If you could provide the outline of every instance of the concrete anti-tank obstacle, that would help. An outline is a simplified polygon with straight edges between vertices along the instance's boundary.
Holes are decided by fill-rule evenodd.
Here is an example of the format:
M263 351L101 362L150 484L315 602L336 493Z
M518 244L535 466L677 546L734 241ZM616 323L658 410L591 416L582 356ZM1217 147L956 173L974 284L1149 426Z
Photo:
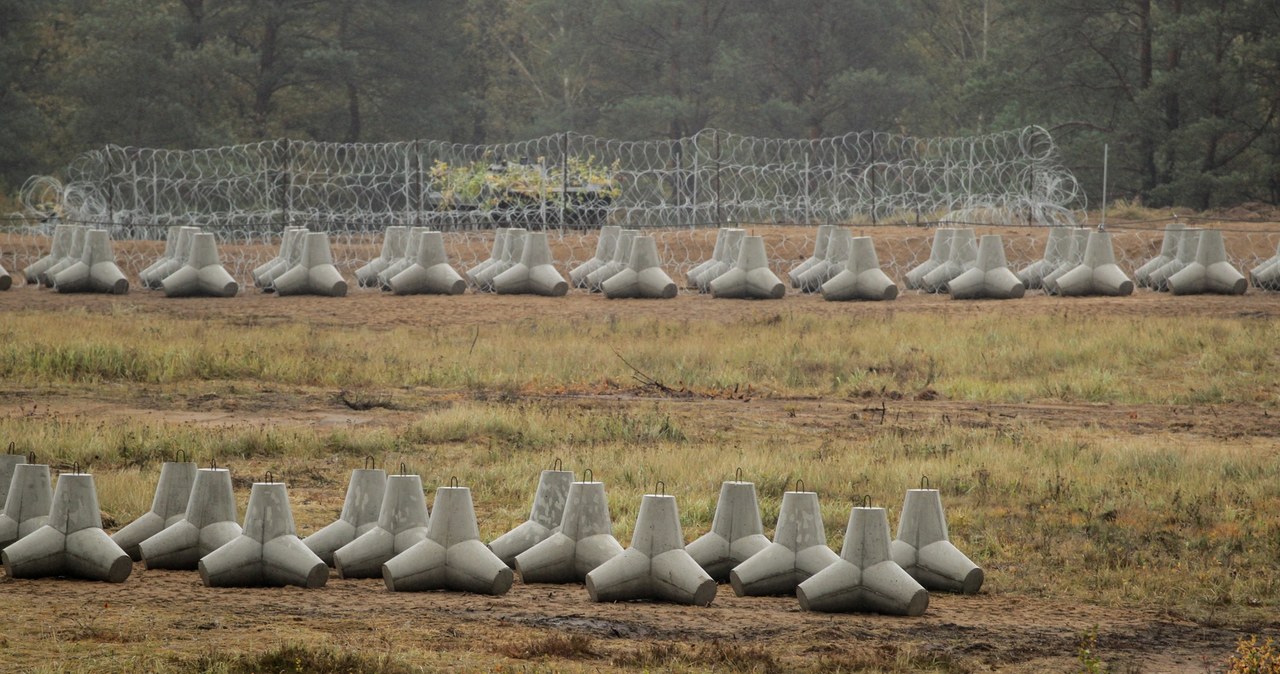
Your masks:
M890 553L893 560L926 589L967 594L976 594L984 581L984 572L949 541L947 525L939 491L927 487L927 479L922 489L907 490L896 538L891 542Z
M608 299L628 298L667 299L674 298L678 291L676 284L662 268L658 254L656 240L651 235L637 235L632 239L630 260L626 268L602 283L601 290Z
M1168 281L1172 276L1181 271L1195 261L1201 230L1197 228L1186 228L1174 234L1177 241L1176 252L1173 258L1153 271L1148 276L1148 286L1154 290L1167 292L1169 290Z
M931 246L929 258L906 273L904 277L904 283L908 289L918 290L922 288L924 281L924 277L938 267L947 262L950 257L951 242L955 229L951 228L939 228L935 231Z
M238 538L243 532L239 522L231 477L228 469L214 467L197 470L183 518L140 543L139 550L143 561L148 569L197 570L200 559Z
M828 612L874 612L897 615L918 616L925 612L929 601L928 591L891 558L888 519L884 508L870 507L865 504L852 509L839 559L798 585L796 593L802 610Z
M304 227L286 227L282 234L280 251L276 257L266 263L255 268L251 274L255 286L265 293L274 292L274 283L275 279L296 265L301 256L301 241L303 236L308 230Z
M381 569L386 589L393 591L453 590L493 595L504 595L512 586L514 575L511 569L480 540L470 489L458 486L455 479L453 486L436 488L433 514L426 538L386 562Z
M27 284L32 285L39 284L41 276L47 269L66 257L74 234L74 226L66 224L57 224L52 235L50 252L37 260L22 270L23 275Z
M552 256L546 232L528 232L523 235L524 241L519 262L493 278L493 289L498 294L532 294L544 296L561 297L566 295L569 287L568 283L555 268L552 263Z
M626 269L631 256L634 239L639 235L639 231L632 229L624 229L619 232L618 240L615 244L613 258L586 276L586 288L592 292L602 292L604 282Z
M743 240L747 234L744 229L728 228L723 230L725 238L723 247L720 249L719 258L713 258L712 263L694 277L694 284L700 292L705 293L711 292L711 282L735 267L740 256Z
M1280 245L1278 245L1276 255L1261 263L1250 271L1251 281L1255 287L1268 290L1280 290Z
M0 263L0 291L4 291L9 290L12 286L12 277L6 269Z
M15 472L16 466L27 463L28 457L24 455L14 454L15 443L11 442L9 446L9 454L0 454L0 502L5 502Z
M500 262L504 258L508 228L497 228L490 256L473 267L465 271L463 275L470 285L477 287L481 285L477 275L482 273L489 267Z
M174 239L172 244L166 239L166 257L156 263L140 274L140 280L146 289L162 289L163 280L187 265L190 259L192 241L194 236L201 232L200 228L192 226L178 226L175 233L173 228L169 228ZM167 250L172 245L172 254ZM150 274L144 273L150 270Z
M718 228L711 257L699 263L686 272L686 282L685 287L691 289L698 289L699 287L696 280L704 271L713 265L718 263L722 259L726 238L727 228Z
M522 553L551 536L560 527L570 487L574 480L574 473L560 469L560 462L557 458L553 469L541 471L532 507L528 520L491 542L488 547L507 566L514 568L516 556Z
M269 474L267 480L252 485L241 535L200 559L197 566L205 587L299 586L306 588L322 588L328 580L328 566L298 539L296 532L285 483L275 482Z
M410 227L405 235L402 255L393 260L384 268L376 274L376 286L383 291L391 291L391 279L409 267L417 261L423 234L431 230L426 227Z
M932 293L939 293L946 292L948 283L966 271L976 266L977 260L977 240L973 229L964 228L953 230L949 243L949 256L946 261L936 267L931 271L924 275L921 285L922 290Z
M740 475L733 481L723 482L710 531L686 546L686 551L710 577L718 582L727 581L733 568L767 547L771 543L763 534L763 527L754 483L742 481Z
M732 569L729 580L737 596L794 595L797 586L812 576L841 558L826 545L826 538L817 492L804 491L802 482L795 491L784 492L773 543Z
M1090 234L1081 264L1074 269L1059 277L1056 282L1058 292L1064 296L1103 295L1108 296L1126 296L1132 293L1134 285L1132 281L1115 263L1114 252L1110 232L1094 231Z
M408 228L404 226L389 226L385 229L382 247L379 255L356 270L355 275L359 287L366 288L379 287L378 274L396 261L405 257Z
M787 272L788 279L792 288L802 288L801 276L816 266L827 261L827 253L831 235L837 227L833 225L818 225L813 254L804 260L794 268Z
M1150 287L1150 274L1175 258L1177 254L1179 237L1176 233L1185 229L1185 225L1180 222L1171 222L1165 228L1160 251L1158 255L1142 265L1133 272L1133 279L1138 287Z
M844 269L822 285L821 290L824 299L829 301L867 300L872 301L894 300L898 294L898 286L881 270L872 238L864 237L852 237L850 242L851 250Z
M522 259L527 231L522 228L508 228L503 238L502 256L492 264L475 273L473 281L478 291L487 292L495 292L494 281L496 277L512 268Z
M56 292L64 293L85 292L96 292L114 294L127 294L129 287L129 282L116 264L107 231L99 229L89 230L85 235L82 259L59 272L53 278L53 287Z
M226 298L236 296L240 286L220 262L215 236L211 233L197 232L190 237L190 245L183 265L161 281L160 286L167 297L184 297L197 296Z
M852 241L852 235L851 231L842 227L835 227L830 234L826 252L826 257L798 276L800 283L799 287L803 292L810 293L820 291L822 285L845 269L851 253Z
M274 286L279 296L311 294L334 297L344 297L347 292L347 283L333 264L328 235L323 232L307 232L303 238L302 256L299 264L275 279Z
M587 574L605 562L623 553L623 548L613 536L607 498L603 483L592 481L589 469L585 482L575 482L570 485L563 516L558 529L546 539L515 557L515 568L525 583L560 583L583 582Z
M53 262L39 274L38 281L45 287L52 287L54 275L76 263L82 258L84 250L85 236L88 230L88 226L78 225L69 225L70 231L63 256Z
M663 494L645 494L643 498L630 545L626 550L589 572L584 580L591 601L604 602L652 599L690 605L707 606L715 599L717 584L685 550L675 497Z
M389 286L392 293L397 295L428 294L459 295L466 291L466 282L448 262L442 234L437 231L427 231L421 233L418 239L417 254L412 263L390 279Z
M614 256L621 229L618 225L606 225L601 227L594 256L569 272L569 279L572 286L579 288L587 288L587 276L612 260Z
M1080 265L1087 245L1089 230L1085 228L1069 228L1069 235L1065 241L1060 243L1061 263L1053 270L1044 276L1041 283L1041 287L1046 294L1055 295L1059 294L1057 284L1057 280L1063 275Z
M329 566L334 566L334 552L377 526L381 507L385 497L387 476L384 470L369 467L368 461L365 468L353 470L346 493L344 503L338 519L302 540L307 547Z
M1049 226L1043 257L1017 272L1017 277L1026 290L1039 289L1043 287L1043 278L1061 265L1071 236L1071 230L1064 226Z
M407 474L402 463L401 474L388 476L377 524L373 527L333 553L334 565L341 578L373 578L381 576L383 564L419 542L425 540L430 519L420 476Z
M47 524L53 497L48 464L22 463L13 466L13 474L8 484L3 513L0 516L0 550L28 535Z
M168 227L165 239L165 248L160 257L138 273L140 283L143 288L153 289L158 282L154 278L158 271L167 267L170 262L176 255L178 234L181 228L180 224Z
M78 472L78 465L75 472L60 475L55 489L47 523L4 549L0 555L9 578L38 578L54 576L66 576L117 583L124 582L132 571L132 560L102 529L101 513L92 475Z
M980 298L1001 299L1017 299L1024 296L1025 289L1018 276L1008 269L1001 236L996 234L981 236L976 265L947 283L947 292L955 299L976 299Z
M716 298L758 299L781 299L785 293L785 286L767 266L767 258L763 238L759 236L743 236L736 265L709 283L710 293Z
M1208 293L1230 295L1240 295L1246 293L1248 282L1243 275L1228 260L1221 230L1202 230L1198 238L1196 260L1168 278L1167 284L1170 292L1175 295Z
M150 510L115 533L111 538L134 561L141 560L140 543L184 519L198 468L195 463L184 461L163 462L156 490Z

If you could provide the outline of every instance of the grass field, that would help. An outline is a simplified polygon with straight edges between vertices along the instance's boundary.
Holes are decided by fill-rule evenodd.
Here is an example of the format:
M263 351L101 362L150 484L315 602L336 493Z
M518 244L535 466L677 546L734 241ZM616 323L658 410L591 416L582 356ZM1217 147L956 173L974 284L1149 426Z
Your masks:
M0 581L8 628L0 639L0 663L44 671L417 671L458 667L494 671L987 671L1220 671L1246 635L1276 636L1280 625L1280 298L1139 298L954 304L939 298L907 298L896 306L836 310L802 297L778 303L727 303L681 296L667 315L652 303L599 303L581 296L563 299L561 315L491 297L404 299L405 319L386 325L361 319L389 299L358 294L340 301L158 302L139 295L97 303L23 289L39 302L0 295L0 442L63 468L79 463L95 473L108 530L146 511L160 464L178 451L232 468L242 511L250 483L268 471L287 480L300 535L331 522L341 507L347 474L369 457L391 469L403 463L432 489L454 477L473 489L482 537L494 538L526 518L538 472L558 457L572 470L590 469L609 489L615 536L629 540L640 497L660 479L678 500L686 541L709 529L720 482L741 472L757 485L768 534L784 491L800 481L820 493L829 544L839 549L851 503L865 495L896 519L904 491L926 477L942 490L953 540L988 572L982 593L973 597L934 596L924 619L804 614L792 599L737 599L725 585L710 609L643 604L591 605L582 586L517 586L504 598L440 594L390 595L376 582L332 580L324 590L207 590L193 574L147 571L140 565L121 587L62 580Z

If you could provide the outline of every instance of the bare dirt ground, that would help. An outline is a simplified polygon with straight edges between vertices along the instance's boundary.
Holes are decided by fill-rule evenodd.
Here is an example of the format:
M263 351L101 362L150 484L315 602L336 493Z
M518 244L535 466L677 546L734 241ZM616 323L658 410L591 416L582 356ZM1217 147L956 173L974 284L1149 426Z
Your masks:
M573 666L599 670L636 662L659 668L690 661L662 661L663 648L713 643L765 648L783 669L854 670L897 662L901 669L991 670L1025 672L1078 670L1080 635L1097 626L1097 644L1114 671L1192 672L1219 671L1241 633L1183 621L1162 611L1077 605L990 589L971 597L934 594L925 617L911 619L866 615L824 615L801 612L793 598L738 598L724 585L712 607L701 609L655 604L592 604L581 586L516 585L502 598L436 593L401 595L386 592L380 582L336 579L319 592L294 589L204 589L194 573L148 571L139 563L126 583L117 586L68 580L16 581L0 577L0 611L7 626L0 640L0 670L21 671L48 664L117 654L158 654L186 658L215 649L242 650L291 638L349 648L440 652L441 660L424 666L488 667L506 645L533 642L555 633L584 634L593 645L573 659ZM1176 297L1144 291L1127 298L1053 298L1036 295L1010 302L964 302L910 293L888 303L827 303L813 296L790 296L779 302L718 301L688 293L668 302L614 301L578 293L559 299L466 294L460 297L397 297L355 289L347 298L280 298L251 291L229 300L167 300L157 293L135 292L125 296L58 295L28 287L0 294L0 315L19 310L118 312L254 324L302 322L320 326L421 327L657 315L674 321L794 312L818 316L881 316L899 311L963 316L990 315L1014 320L1037 315L1201 316L1280 318L1280 294L1252 291L1244 297ZM1133 405L985 404L940 400L879 402L839 400L716 400L696 398L662 403L686 419L713 416L731 424L786 419L799 434L848 432L851 415L864 419L863 435L876 432L874 424L929 419L968 426L1027 422L1067 430L1086 427L1159 439L1169 434L1194 433L1213 438L1280 438L1280 419L1257 409ZM27 391L0 384L0 414L19 413L38 405L42 414L107 419L128 415L191 425L394 426L410 423L431 400L466 397L467 392L417 391L397 410L351 411L327 391L303 391L287 396L246 393L235 399L202 396L149 398L145 390L118 397L109 389L90 392ZM334 488L303 485L297 489L299 528L309 530L342 499ZM593 407L652 404L652 399L636 395L574 396ZM1265 633L1280 631L1280 621L1260 627ZM726 663L692 661L702 669Z

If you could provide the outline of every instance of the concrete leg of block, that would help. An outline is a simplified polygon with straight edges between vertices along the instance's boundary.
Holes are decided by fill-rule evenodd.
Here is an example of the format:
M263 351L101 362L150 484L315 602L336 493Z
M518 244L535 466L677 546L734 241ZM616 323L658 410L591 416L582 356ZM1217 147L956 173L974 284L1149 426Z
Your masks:
M12 578L37 578L62 575L116 583L125 582L132 569L132 560L102 531L100 510L92 476L84 473L63 473L58 480L47 524L7 547L0 554L7 574Z
M163 462L159 479L150 510L138 519L111 535L112 540L135 561L141 561L140 543L184 518L197 471L195 462Z
M585 288L592 292L602 292L604 283L627 268L635 238L639 235L639 231L632 229L622 229L614 246L614 254L610 259L585 276Z
M355 275L359 287L368 288L374 288L379 287L378 274L389 266L396 260L403 258L406 254L405 247L408 230L406 226L390 226L385 229L382 248L379 255L356 270Z
M69 242L62 257L55 261L37 276L39 281L44 287L52 287L54 276L82 259L85 246L85 237L88 230L88 226L78 225L70 225Z
M819 291L823 284L845 269L851 252L852 234L848 229L841 227L834 227L830 234L826 250L826 257L815 264L799 275L799 289L803 292L810 293Z
M4 511L0 518L0 550L28 535L47 524L53 498L50 478L49 467L43 464L19 464L14 467L5 502Z
M115 294L127 294L129 283L115 262L107 230L94 229L85 233L82 258L53 276L53 289L58 292L93 292Z
M743 240L746 234L745 230L734 228L726 228L724 245L720 251L720 258L699 273L695 280L696 286L700 292L706 293L710 292L710 286L711 282L731 269L735 266L740 255Z
M1247 289L1248 283L1244 276L1231 264L1226 254L1224 241L1220 230L1203 230L1199 236L1195 261L1168 278L1168 288L1174 295L1205 293L1236 295L1243 294Z
M28 456L10 453L9 454L0 454L0 503L7 501L7 496L12 482L16 467L19 465L27 463ZM14 450L14 443L10 443L10 452Z
M335 297L344 297L347 292L347 283L333 264L328 235L323 232L308 232L303 238L303 247L302 258L299 264L277 278L274 283L276 291L280 296L299 295L308 294Z
M1057 279L1081 264L1087 243L1089 230L1085 228L1068 228L1068 237L1061 245L1062 254L1060 264L1043 277L1040 287L1048 294L1058 296Z
M1159 291L1169 291L1168 281L1174 275L1195 261L1201 230L1197 228L1186 228L1174 234L1177 241L1176 256L1147 275L1149 287Z
M197 567L205 587L297 586L308 588L322 587L328 580L328 567L297 538L285 484L277 482L253 483L241 536L200 559Z
M739 596L791 595L799 584L840 558L827 545L817 492L789 491L784 493L774 539L767 547L733 568L729 579L734 592Z
M815 574L796 588L802 610L829 612L873 612L912 616L922 615L928 606L928 591L890 558L890 545L887 515L883 508L855 507L852 512L839 560Z
M139 543L140 555L148 569L196 570L200 559L240 536L243 531L237 521L237 510L230 473L227 469L209 468L197 470L182 519Z
M632 239L630 260L627 267L601 284L601 289L607 298L629 298L670 299L677 295L677 286L661 267L655 239L648 235L637 235Z
M1134 284L1128 277L1115 263L1113 246L1109 232L1095 231L1090 233L1081 265L1057 279L1058 292L1065 296L1099 295L1110 296L1126 296L1132 293Z
M1061 264L1063 255L1068 244L1071 234L1068 228L1060 226L1053 226L1048 228L1048 234L1043 257L1018 272L1017 276L1025 289L1041 289L1044 277Z
M582 582L590 571L624 551L613 537L607 499L602 482L589 481L571 483L558 532L516 556L515 567L525 583L559 583Z
M978 592L984 580L984 572L955 547L949 540L946 521L938 489L912 489L907 492L896 537L890 548L892 559L928 590L933 590L971 594Z
M611 225L604 225L600 231L594 256L586 262L570 271L569 276L571 285L578 288L587 288L587 276L609 262L613 258L621 230L621 226Z
M788 279L793 288L801 288L803 282L801 276L815 266L827 261L827 252L832 232L838 227L834 225L819 225L817 229L814 252L813 254L787 273Z
M975 299L979 298L1002 299L1017 299L1023 297L1025 290L1017 275L1008 269L1002 241L1001 235L984 235L980 241L976 265L948 282L947 290L953 299Z
M510 568L479 540L479 533L469 488L453 486L437 488L432 520L425 540L397 555L383 565L382 574L386 587L392 591L422 591L443 589L494 595L504 595L512 586L513 574Z
M201 296L218 297L233 297L238 293L239 285L220 262L214 234L199 232L190 237L189 251L186 257L186 263L179 269L161 280L160 285L167 297Z
M159 281L154 278L158 270L166 266L176 255L177 236L182 226L175 225L168 227L165 240L165 249L160 257L138 273L140 284L145 288L154 288Z
M898 287L880 268L874 245L870 237L853 237L850 242L850 254L844 269L822 285L821 290L824 300L831 301L866 300L875 301L892 300L897 297Z
M712 256L691 268L686 274L686 288L693 289L699 289L696 279L699 276L707 269L713 265L717 264L722 258L726 239L727 228L718 228L716 237L713 248Z
M68 256L75 230L73 225L61 224L55 226L54 232L52 236L50 252L22 270L27 285L35 285L41 283L41 275L49 268L64 258Z
M955 231L953 228L939 228L935 230L929 257L926 261L907 272L903 279L907 288L915 290L923 287L924 277L938 267L945 263L950 257L950 248L951 240Z
M714 600L717 584L685 551L675 500L673 496L649 494L643 497L630 548L591 571L586 575L586 587L591 600L596 602L653 599L705 606Z
M307 231L305 227L287 227L283 233L280 252L278 256L264 265L255 269L252 274L255 286L264 292L270 293L275 291L274 284L276 278L298 264L301 258L303 237Z
M1159 254L1134 271L1133 278L1138 287L1150 287L1149 277L1151 273L1176 258L1179 237L1174 233L1186 229L1182 222L1172 222L1166 226Z
M712 530L686 546L688 554L709 576L718 582L728 581L732 569L768 546L770 542L764 535L754 483L739 481L726 481L722 485L712 525Z
M1253 268L1250 273L1252 282L1255 287L1268 290L1280 290L1280 245L1278 245L1276 255Z
M949 256L947 260L924 275L920 289L933 293L939 293L946 292L948 283L977 264L977 241L973 229L965 228L953 230L949 244Z
M377 525L333 553L335 566L341 578L373 578L382 575L382 564L426 538L430 518L420 477L416 475L401 474L388 476Z
M163 280L180 270L189 263L192 240L195 235L201 232L200 228L191 226L178 226L176 234L176 239L173 243L173 254L160 262L156 265L150 276L140 279L144 287L150 289L161 289Z
M503 257L496 262L475 275L475 283L478 291L495 292L494 282L497 277L517 265L522 258L527 232L524 228L509 228L506 233L503 249Z
M334 552L376 526L380 515L380 508L385 496L387 475L382 469L365 468L353 470L346 493L344 503L338 519L307 537L301 542L329 566L334 566Z
M554 469L541 472L528 520L490 543L489 547L503 563L513 568L516 556L538 544L559 529L563 516L574 474L569 471Z
M495 230L495 236L490 256L473 267L464 272L464 277L470 285L477 287L480 285L477 275L481 273L490 266L496 264L504 258L508 228L499 228Z
M710 290L714 298L755 299L781 299L785 293L785 286L767 266L767 259L762 236L745 236L742 240L737 263L734 267L710 282Z
M418 294L433 294L456 295L464 293L467 283L449 264L445 250L442 233L428 230L420 235L415 262L390 279L389 285L392 292L397 295Z
M545 232L526 232L523 238L520 261L492 279L494 291L499 294L532 294L559 297L564 296L568 290L568 284L553 266L549 244Z

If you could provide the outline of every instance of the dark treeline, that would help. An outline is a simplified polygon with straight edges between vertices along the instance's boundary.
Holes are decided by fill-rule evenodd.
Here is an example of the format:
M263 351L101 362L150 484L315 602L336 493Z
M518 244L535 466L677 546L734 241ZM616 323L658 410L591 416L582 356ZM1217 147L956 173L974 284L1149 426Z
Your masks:
M497 142L568 130L625 138L679 137L712 126L749 134L810 138L870 129L918 135L965 135L1038 124L1053 132L1068 164L1097 199L1104 142L1110 145L1112 194L1151 204L1205 208L1251 201L1280 202L1280 4L1272 0L900 0L154 0L0 0L0 190L9 195L31 173L55 171L83 149L108 143L175 148L213 146L279 137L355 142L427 138L472 143Z

